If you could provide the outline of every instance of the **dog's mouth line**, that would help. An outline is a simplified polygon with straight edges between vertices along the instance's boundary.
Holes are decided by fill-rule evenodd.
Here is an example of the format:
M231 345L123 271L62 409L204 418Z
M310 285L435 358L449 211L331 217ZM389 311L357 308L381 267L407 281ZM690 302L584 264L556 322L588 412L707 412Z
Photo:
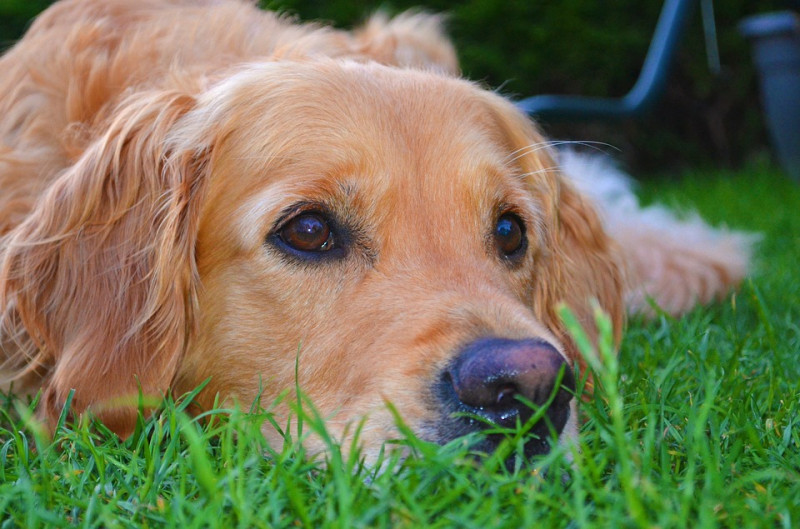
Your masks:
M546 412L539 418L530 417L529 422L520 422L519 412L515 410L509 412L502 424L479 415L466 408L447 413L438 411L442 419L437 420L433 419L426 421L416 429L420 439L443 446L456 440L477 434L477 439L471 446L470 451L479 454L491 455L501 444L504 440L513 439L518 435L523 441L525 458L547 454L551 448L551 439L554 443L562 435L564 426L568 423L572 415L571 407L567 405L558 413L563 413L563 424L554 424Z

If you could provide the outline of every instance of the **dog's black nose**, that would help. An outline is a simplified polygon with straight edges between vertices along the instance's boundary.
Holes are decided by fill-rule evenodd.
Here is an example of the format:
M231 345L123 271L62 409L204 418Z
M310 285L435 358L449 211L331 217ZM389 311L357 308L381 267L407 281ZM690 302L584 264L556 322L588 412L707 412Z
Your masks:
M544 440L551 428L560 434L569 418L569 403L576 387L572 370L563 357L552 345L540 339L516 340L496 338L482 338L467 345L443 372L437 391L446 413L459 413L464 415L456 420L458 426L454 429L460 435L485 427L481 422L469 417L474 415L501 426L512 427L519 421L523 424L530 419L536 408L545 405L555 391L555 396L546 412L546 420L540 421L531 431L538 440L534 441L526 451L530 455L547 451L547 444ZM443 420L451 426L457 426L450 420ZM560 387L554 387L560 378ZM500 441L493 438L492 443Z
M574 378L562 355L550 344L541 340L513 340L493 338L487 338L473 342L466 347L447 371L457 397L461 403L475 410L477 414L503 426L513 426L518 417L523 423L534 412L522 399L528 400L537 406L543 406L553 392L555 383L562 368L564 372L561 384L574 392ZM573 396L562 388L556 395L553 407L562 409ZM554 425L558 431L563 427L562 420L556 420Z

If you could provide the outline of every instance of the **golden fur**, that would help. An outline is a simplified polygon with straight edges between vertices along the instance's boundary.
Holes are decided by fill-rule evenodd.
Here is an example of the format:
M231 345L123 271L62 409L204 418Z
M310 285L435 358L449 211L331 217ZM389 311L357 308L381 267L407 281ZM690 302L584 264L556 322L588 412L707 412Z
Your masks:
M0 356L21 385L43 389L41 416L52 423L73 388L75 411L91 409L113 430L125 436L135 424L135 409L119 401L141 392L147 395L189 391L211 377L197 401L201 408L211 406L215 396L249 405L262 389L265 404L295 384L295 359L299 357L298 384L315 402L336 435L342 435L348 423L369 414L362 442L372 451L393 434L394 423L383 402L391 401L410 425L425 435L427 385L460 345L483 335L546 339L573 362L578 357L555 312L565 301L590 328L592 299L611 315L618 336L622 327L625 292L622 257L589 202L559 173L537 129L505 99L458 78L455 55L434 17L418 14L388 20L378 16L353 33L294 23L233 0L66 0L42 13L24 38L0 60ZM280 216L297 204L321 204L356 233L342 259L316 263L297 262L265 242ZM511 208L526 224L529 248L520 264L510 267L486 247L493 223L502 209ZM277 444L280 436L266 425L264 435Z

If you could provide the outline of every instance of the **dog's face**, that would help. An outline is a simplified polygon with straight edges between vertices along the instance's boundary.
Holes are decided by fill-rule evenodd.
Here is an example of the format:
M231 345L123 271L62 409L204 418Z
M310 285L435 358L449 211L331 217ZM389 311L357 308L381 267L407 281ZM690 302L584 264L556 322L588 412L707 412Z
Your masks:
M564 365L564 381L572 380L566 346L550 310L560 299L548 297L555 252L559 190L555 167L530 130L514 130L497 99L463 82L418 73L355 65L289 66L274 64L258 68L217 88L223 109L211 119L220 126L199 228L197 259L201 283L198 332L180 369L180 383L186 391L210 376L207 404L216 392L250 403L262 388L265 403L297 383L312 399L336 434L365 414L369 417L362 436L369 449L396 435L386 403L391 401L411 427L430 440L445 441L471 430L475 421L452 418L453 413L474 413L508 425L529 415L514 397L517 393L539 405L550 396L560 366ZM556 430L574 429L576 413L563 389L548 415ZM602 295L603 285L574 285L581 295ZM268 425L264 434L278 442L278 434ZM514 134L528 135L523 145L515 144ZM543 443L531 443L531 451L543 450ZM569 275L556 281L580 281Z
M573 432L576 424L574 398L556 382L571 386L576 354L556 315L558 303L567 303L587 325L591 323L590 299L597 299L619 327L622 312L621 281L616 256L590 207L561 179L540 136L507 102L466 82L421 72L331 61L256 65L221 82L198 98L154 95L129 115L143 121L87 151L73 170L75 180L90 179L92 184L66 181L55 195L79 197L90 184L107 190L110 176L123 174L155 201L125 199L116 215L111 204L98 209L114 226L97 243L118 249L119 241L141 229L118 268L133 267L122 289L111 281L95 286L128 308L138 331L131 337L131 323L113 321L85 334L39 328L36 340L62 341L45 400L55 411L70 387L77 387L76 402L86 407L135 387L134 374L146 392L187 391L211 378L198 398L200 406L210 407L216 395L248 405L260 395L264 404L297 384L316 404L335 436L366 415L362 441L369 453L397 434L386 401L424 438L442 443L477 428L480 423L458 414L474 414L508 426L531 415L522 399L540 405L553 400L546 419L557 431ZM78 359L92 343L94 331L100 344L117 339L114 360L112 391L79 371L93 360ZM36 301L19 292L16 303L22 320L36 320ZM120 432L131 427L130 411L104 411ZM529 453L546 451L547 441L530 441ZM277 445L280 436L267 424L264 434ZM86 260L109 258L87 250ZM289 411L278 406L279 424ZM536 433L550 431L544 421ZM86 306L84 320L96 309ZM47 297L62 287L49 286Z

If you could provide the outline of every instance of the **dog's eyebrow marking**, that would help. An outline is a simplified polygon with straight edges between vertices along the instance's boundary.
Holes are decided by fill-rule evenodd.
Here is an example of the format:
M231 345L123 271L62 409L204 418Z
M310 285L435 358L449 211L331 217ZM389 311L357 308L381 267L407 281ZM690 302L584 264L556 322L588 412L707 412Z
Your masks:
M355 195L357 190L357 186L354 182L344 181L343 182L339 182L338 187L342 195L349 198Z
M241 234L241 244L246 245L250 242L261 238L263 234L264 219L272 213L281 210L286 203L299 201L303 199L282 185L276 185L260 192L244 203L239 209L241 213L237 222L237 233ZM297 200L292 200L293 196Z
M257 193L248 200L238 209L239 213L237 224L237 233L241 234L241 243L246 246L253 241L260 240L264 235L265 219L284 211L287 206L303 202L318 202L318 201L304 193L291 182L283 182L274 184ZM357 194L358 187L355 182L342 181L336 184L341 198L349 199ZM334 202L338 201L334 195Z

